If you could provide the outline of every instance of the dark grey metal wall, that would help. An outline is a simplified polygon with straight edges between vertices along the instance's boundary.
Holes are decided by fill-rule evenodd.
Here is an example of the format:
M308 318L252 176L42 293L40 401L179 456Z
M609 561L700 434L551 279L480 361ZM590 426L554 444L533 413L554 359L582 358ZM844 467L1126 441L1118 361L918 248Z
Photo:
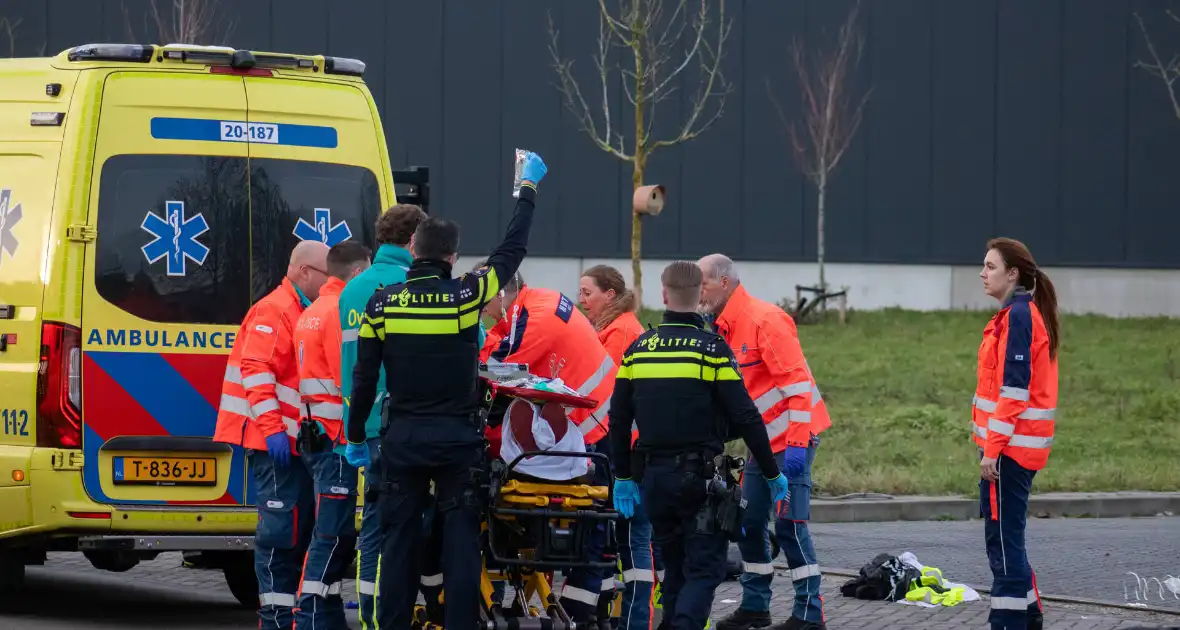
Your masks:
M858 82L874 89L865 120L830 189L828 250L831 261L976 264L985 238L1002 233L1026 240L1042 264L1180 268L1180 126L1161 83L1133 65L1148 55L1132 13L1140 11L1167 57L1180 50L1180 31L1163 10L1180 10L1178 0L867 0L862 13L868 43ZM590 53L597 37L596 1L576 0L222 0L234 27L229 42L236 47L357 57L369 64L367 80L377 98L395 165L430 165L437 212L463 222L466 252L486 251L495 243L510 214L511 152L517 145L540 152L549 164L530 252L535 255L627 256L630 167L595 149L562 108L550 63L546 27L550 13L561 32L566 56L578 58L582 82L593 81ZM798 95L787 59L787 44L795 34L815 40L823 28L832 33L846 15L851 0L727 0L727 10L734 22L725 65L735 88L720 122L697 141L655 154L647 181L669 185L672 204L645 229L645 255L693 257L720 250L745 259L796 261L815 259L814 194L795 168L766 86L769 80L783 104L795 105ZM20 20L15 45L17 56L51 53L85 42L127 40L129 22L140 41L156 39L144 25L149 0L0 0L0 15ZM685 105L685 96L660 110L666 132ZM6 35L0 31L0 55L7 55Z

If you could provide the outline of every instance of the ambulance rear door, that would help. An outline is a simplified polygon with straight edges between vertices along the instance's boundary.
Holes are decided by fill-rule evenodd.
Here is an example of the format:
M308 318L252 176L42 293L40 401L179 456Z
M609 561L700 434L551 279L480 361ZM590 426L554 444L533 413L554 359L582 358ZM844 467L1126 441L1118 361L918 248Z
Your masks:
M243 449L212 441L227 360L238 326L251 306L248 144L235 135L246 122L246 95L242 77L223 73L116 71L105 79L95 149L88 222L96 229L96 240L87 247L83 315L83 410L84 488L99 503L130 505L245 505L248 486Z
M385 161L379 143L380 128L364 92L356 84L286 78L249 77L245 79L250 136L251 232L253 236L252 299L257 300L275 288L283 279L292 249L299 241L314 240L331 246L347 240L357 240L375 251L375 223L384 208L393 203L392 191L387 189Z

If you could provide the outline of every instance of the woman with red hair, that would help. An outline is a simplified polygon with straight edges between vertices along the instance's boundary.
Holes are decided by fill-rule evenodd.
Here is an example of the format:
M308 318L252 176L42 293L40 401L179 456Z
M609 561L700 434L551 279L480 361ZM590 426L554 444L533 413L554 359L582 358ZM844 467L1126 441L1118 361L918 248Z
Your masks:
M1002 304L1000 310L986 325L978 355L977 383L973 403L974 439L980 454L980 495L981 517L985 519L985 543L993 578L989 621L993 630L1041 629L1043 625L1042 607L1025 546L1025 529L1033 476L1046 465L1053 441L1058 389L1058 352L1060 336L1057 299L1054 286L1023 243L1006 237L989 240L981 275L984 292Z

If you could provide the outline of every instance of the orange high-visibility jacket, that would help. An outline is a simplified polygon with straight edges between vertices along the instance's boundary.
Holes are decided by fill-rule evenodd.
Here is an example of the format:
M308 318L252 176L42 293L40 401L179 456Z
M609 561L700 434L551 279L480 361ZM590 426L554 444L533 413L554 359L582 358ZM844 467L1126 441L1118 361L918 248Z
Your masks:
M975 443L984 450L984 457L996 458L1005 454L1026 469L1039 470L1046 465L1054 438L1055 419L1058 391L1058 366L1055 358L1050 358L1048 333L1040 312L1029 293L1019 290L986 325L978 357L977 383L972 409Z
M615 364L614 373L617 374L618 366L621 365L623 352L645 331L634 312L625 312L616 317L611 323L598 332L599 339L610 357ZM632 444L636 443L638 436L637 424L633 421L632 426Z
M213 441L235 444L251 449L266 451L266 437L284 431L291 437L291 451L295 453L294 440L298 433L302 405L298 391L299 377L293 341L293 330L303 310L301 299L294 286L287 278L281 285L254 305L248 312L239 330L228 362Z
M339 312L339 298L345 282L332 276L321 288L319 298L300 315L294 335L294 340L299 369L299 393L310 417L320 423L328 437L334 442L344 443L343 430L343 417L344 407L341 388L341 358L343 341Z
M531 373L541 377L558 378L581 395L596 400L599 406L594 409L568 409L568 417L580 429L587 444L594 444L609 432L607 415L617 367L600 342L593 326L569 298L554 290L530 288L526 285L522 287L515 301L506 307L507 315L490 332L481 353L481 360L528 364Z
M598 332L598 338L616 366L621 365L622 357L625 350L645 331L634 312L624 312L617 317L609 324Z
M831 425L827 410L802 351L793 319L779 307L753 297L739 284L713 326L732 348L748 391L762 415L774 453L782 452L788 446L808 447L812 435L819 435Z

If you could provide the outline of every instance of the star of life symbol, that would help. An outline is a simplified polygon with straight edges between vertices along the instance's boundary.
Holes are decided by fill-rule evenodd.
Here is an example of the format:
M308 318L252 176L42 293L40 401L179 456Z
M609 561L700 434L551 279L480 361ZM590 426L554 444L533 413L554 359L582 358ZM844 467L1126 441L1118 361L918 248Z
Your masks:
M315 208L314 213L314 225L300 217L292 233L302 241L318 241L330 247L347 240L352 236L350 229L345 221L341 221L335 225L331 225L331 210L327 208Z
M14 258L19 244L13 233L13 227L22 219L22 207L20 203L11 206L11 189L2 189L0 193L0 264L3 260L5 252L9 258Z
M209 230L209 225L200 212L192 217L184 219L184 201L167 201L164 218L151 211L147 213L141 225L142 229L156 237L141 249L149 263L154 263L166 257L167 275L182 277L187 274L186 259L191 260L198 265L203 265L210 249L198 241L197 237Z

